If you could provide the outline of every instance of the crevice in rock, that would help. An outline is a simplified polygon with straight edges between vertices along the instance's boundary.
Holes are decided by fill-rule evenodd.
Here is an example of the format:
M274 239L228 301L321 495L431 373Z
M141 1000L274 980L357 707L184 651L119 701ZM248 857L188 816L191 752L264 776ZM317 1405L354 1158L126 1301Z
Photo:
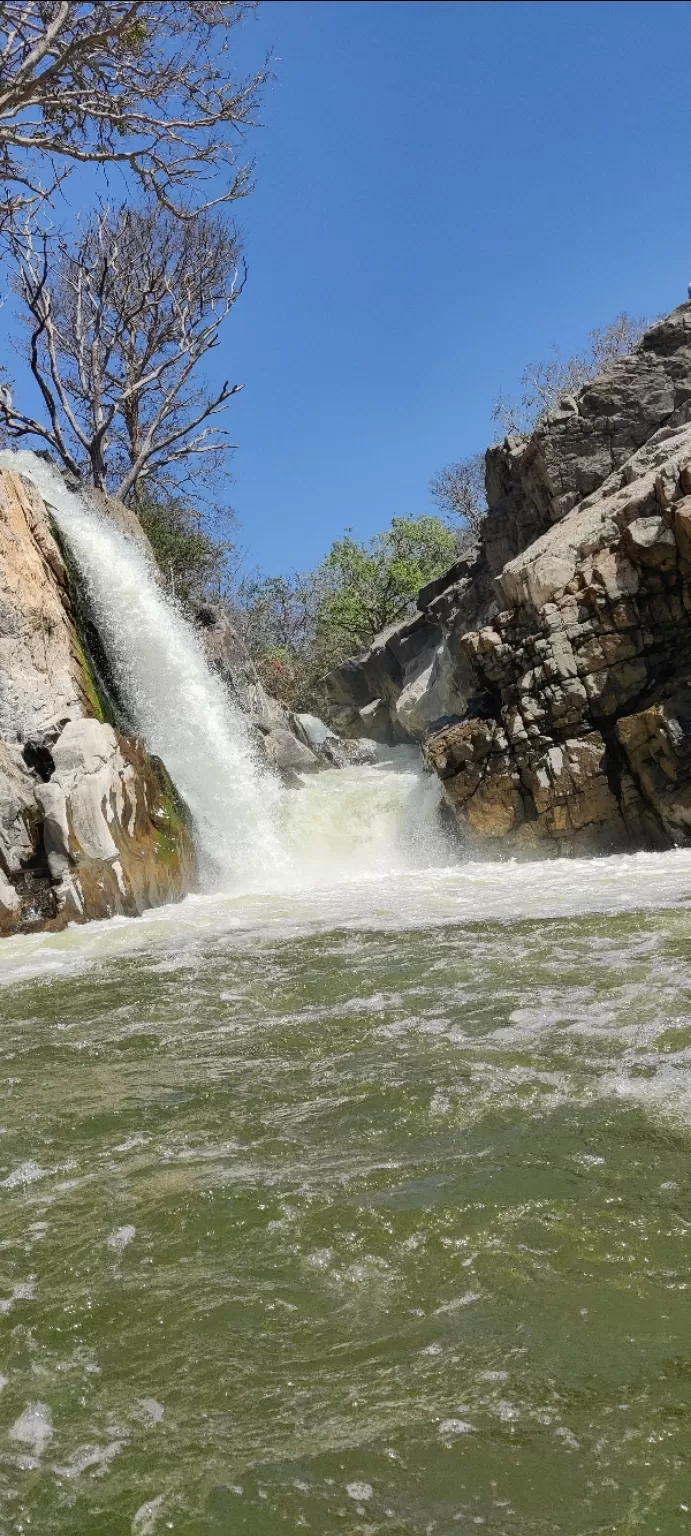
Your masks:
M601 724L600 729L606 748L603 769L613 796L618 806L625 825L630 833L630 818L625 807L622 789L622 780L625 775L630 777L640 797L642 812L641 822L642 830L649 834L649 846L652 851L662 851L673 847L673 841L658 812L646 795L636 773L616 735L616 722L607 727Z
M47 745L28 741L24 746L22 755L27 766L34 771L43 782L49 782L55 770L55 764L51 753Z
M88 592L70 552L69 546L48 509L51 531L58 545L67 570L69 593L73 619L81 651L87 687L94 697L90 699L94 714L125 734L136 734L133 723L129 717L110 664L107 654L91 611Z

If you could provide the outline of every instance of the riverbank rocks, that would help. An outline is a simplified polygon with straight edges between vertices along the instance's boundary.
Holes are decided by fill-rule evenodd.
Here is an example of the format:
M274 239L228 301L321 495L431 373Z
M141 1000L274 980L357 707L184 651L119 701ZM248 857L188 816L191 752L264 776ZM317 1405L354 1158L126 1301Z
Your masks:
M490 506L486 555L490 567L509 552L495 576L496 609L489 622L469 628L457 640L475 677L475 695L457 720L425 740L426 760L439 776L464 838L506 851L607 852L629 847L661 848L691 842L691 306L685 305L650 330L632 356L620 361L558 410L547 415L527 444L509 441L488 453L488 491L502 489L502 498Z
M417 616L376 640L368 653L339 667L325 682L333 711L349 734L360 735L365 717L375 715L381 740L418 739L429 767L438 774L464 843L487 854L590 853L691 844L691 304L685 304L652 326L634 351L544 416L529 440L511 436L486 453L487 510L478 541L449 572L420 592Z
M103 704L76 623L67 568L53 533L48 510L30 482L6 469L0 471L0 934L66 925L116 914L136 915L149 907L180 898L196 883L195 855L186 815L163 765L135 739L122 734L103 718Z

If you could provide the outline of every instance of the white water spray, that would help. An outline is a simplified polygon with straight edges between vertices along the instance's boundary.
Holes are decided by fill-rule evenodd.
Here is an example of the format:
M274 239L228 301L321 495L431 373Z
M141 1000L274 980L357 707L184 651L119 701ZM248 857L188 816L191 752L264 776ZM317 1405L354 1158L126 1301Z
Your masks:
M279 889L449 862L449 848L438 827L439 781L422 773L417 752L403 749L375 767L326 772L306 777L301 791L285 791L278 777L260 761L247 721L209 665L199 635L162 590L144 550L78 494L68 491L58 473L34 454L2 452L0 464L30 479L46 502L80 572L120 696L137 731L150 750L162 758L193 817L204 883L239 890Z

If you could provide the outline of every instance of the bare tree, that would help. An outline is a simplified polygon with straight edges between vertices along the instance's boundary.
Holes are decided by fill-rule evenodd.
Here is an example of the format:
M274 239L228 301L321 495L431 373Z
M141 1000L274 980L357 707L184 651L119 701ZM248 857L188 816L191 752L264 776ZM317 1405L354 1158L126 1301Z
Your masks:
M0 223L9 221L53 192L73 163L122 167L171 212L185 216L247 193L253 168L242 160L243 133L255 120L258 94L268 75L266 66L249 79L234 79L229 60L231 32L256 5L258 0L98 0L94 3L74 3L70 0L0 0L0 173L5 188L0 194Z
M563 396L575 393L617 358L627 355L632 351L651 322L647 320L634 318L622 311L605 329L593 329L586 350L564 361L555 356L547 361L530 363L521 375L522 395L518 401L512 402L499 395L491 414L505 434L528 435L547 411L557 406Z
M218 344L221 325L242 289L245 275L237 237L215 214L206 213L184 222L152 203L145 209L102 210L91 219L75 243L55 242L29 228L11 238L18 269L17 285L30 331L30 367L44 404L44 419L27 414L15 406L11 384L0 387L0 422L11 440L40 439L58 455L65 468L128 501L146 481L169 494L188 485L192 465L217 469L228 446L226 432L215 420L241 386L225 382L215 394L202 389L196 379L200 363Z
M430 483L433 498L446 515L456 519L474 535L478 532L486 507L484 477L484 455L477 454L464 460L453 463L442 469Z

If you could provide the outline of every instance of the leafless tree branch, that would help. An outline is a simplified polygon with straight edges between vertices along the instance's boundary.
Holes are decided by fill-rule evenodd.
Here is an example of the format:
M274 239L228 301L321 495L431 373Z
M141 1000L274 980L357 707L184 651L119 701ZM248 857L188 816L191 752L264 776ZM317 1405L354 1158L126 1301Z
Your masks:
M479 454L445 466L429 484L434 500L447 517L458 519L461 525L474 535L478 533L486 508L484 476L484 455Z
M11 384L0 387L0 421L10 439L37 437L51 446L66 467L124 499L136 499L137 487L148 481L176 490L189 481L192 462L203 462L209 470L219 467L229 447L226 431L216 419L241 386L227 382L211 394L198 384L199 365L219 343L220 328L243 289L246 272L237 236L214 214L200 214L192 221L180 221L151 200L145 209L101 209L72 244L33 229L30 221L10 236L17 269L17 287L29 330L29 363L46 411L46 422L24 412L15 404Z
M0 195L0 222L13 222L55 191L72 163L120 166L173 215L185 217L246 195L251 186L252 165L243 158L246 130L256 122L259 93L269 77L268 59L251 78L237 79L230 65L231 32L256 8L258 0L102 0L79 4L71 0L0 0L0 173L5 189ZM42 179L46 163L55 166L46 185Z

